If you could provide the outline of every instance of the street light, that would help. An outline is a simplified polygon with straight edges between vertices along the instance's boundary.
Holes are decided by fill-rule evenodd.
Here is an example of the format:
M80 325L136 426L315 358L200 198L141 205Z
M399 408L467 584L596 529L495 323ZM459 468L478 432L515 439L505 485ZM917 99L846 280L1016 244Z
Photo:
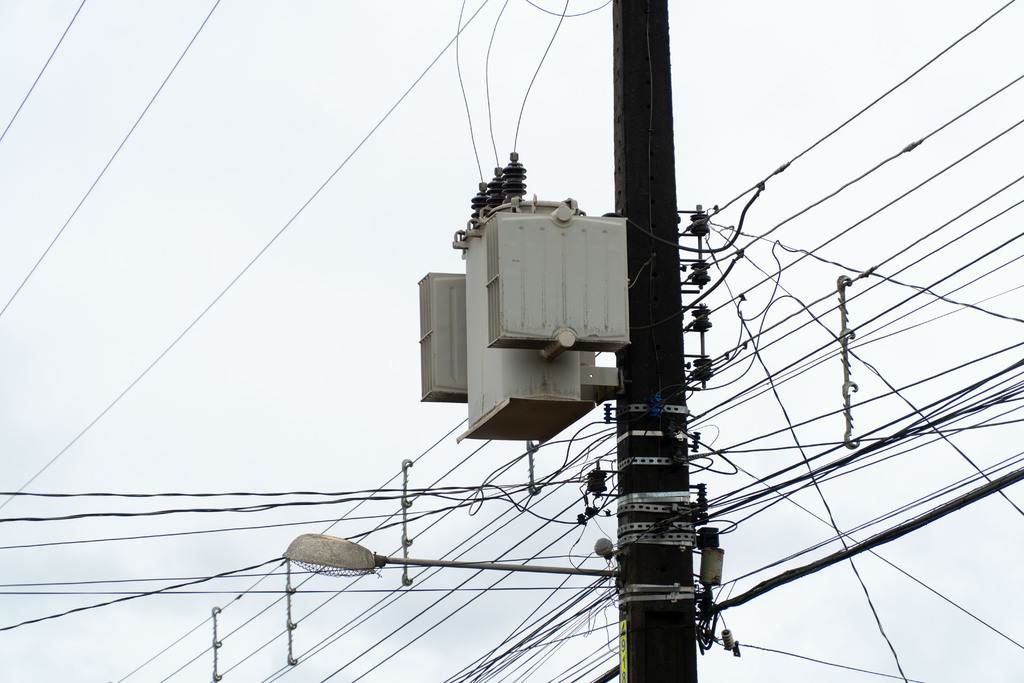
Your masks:
M419 559L399 557L395 558L379 555L358 544L341 538L320 534L303 534L295 539L284 554L285 558L313 572L333 576L352 576L373 573L379 568L388 564L477 569L611 577L617 576L617 572L612 569L585 569L517 564L508 564L484 562L463 562Z

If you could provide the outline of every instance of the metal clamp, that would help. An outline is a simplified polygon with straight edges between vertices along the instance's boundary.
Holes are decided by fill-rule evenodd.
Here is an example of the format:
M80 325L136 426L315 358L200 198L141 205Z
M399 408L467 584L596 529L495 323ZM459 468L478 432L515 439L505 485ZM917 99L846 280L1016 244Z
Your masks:
M678 414L690 416L692 414L686 406L670 405L659 405L660 410L665 413ZM636 412L643 413L651 412L652 406L647 404L629 404L626 409L626 412L632 413Z
M657 504L632 502L630 503L619 503L617 513L621 514L633 512L650 513L661 513L665 514L682 512L681 503ZM688 510L690 504L682 504Z
M621 463L620 472L628 467L635 466L670 466L678 462L671 458L665 457L631 457L624 459Z
M647 584L630 584L623 587L619 594L619 606L635 602L663 601L675 603L681 600L695 600L694 587L684 587L677 583L669 585Z
M618 531L619 548L632 544L667 545L681 547L694 547L696 539L692 524L688 522L674 522L667 525L663 522L643 522L620 525ZM665 530L653 531L663 526Z
M652 503L656 504L679 503L684 503L688 504L690 501L690 496L689 492L679 491L668 491L664 492L642 492L629 494L618 497L619 504L630 503Z

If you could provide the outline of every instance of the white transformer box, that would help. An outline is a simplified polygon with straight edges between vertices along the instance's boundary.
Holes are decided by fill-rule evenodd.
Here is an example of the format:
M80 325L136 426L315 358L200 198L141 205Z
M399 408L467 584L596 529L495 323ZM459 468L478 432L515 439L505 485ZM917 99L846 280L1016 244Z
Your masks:
M620 384L616 368L594 367L594 351L616 351L629 343L626 258L626 221L620 217L588 217L579 211L576 202L530 202L517 198L473 222L471 229L459 233L454 247L463 250L466 264L464 309L459 309L457 275L432 273L421 281L421 343L424 401L467 401L470 427L459 438L547 441L580 418Z

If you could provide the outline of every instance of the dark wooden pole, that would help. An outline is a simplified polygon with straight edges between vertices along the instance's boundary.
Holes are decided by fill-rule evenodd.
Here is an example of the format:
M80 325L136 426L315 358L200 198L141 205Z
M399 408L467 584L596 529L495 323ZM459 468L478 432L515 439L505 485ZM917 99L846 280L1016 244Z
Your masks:
M619 402L619 536L621 571L619 582L620 615L624 645L621 680L628 683L651 682L695 683L697 679L692 551L685 532L689 476L672 431L685 429L682 388L684 372L679 253L672 245L678 242L667 0L614 0L615 163L616 211L631 220L627 242L630 283L631 346L618 354L618 366L624 371L625 391ZM674 518L668 529L651 524ZM636 407L651 404L652 413ZM643 231L652 233L666 242L657 241Z

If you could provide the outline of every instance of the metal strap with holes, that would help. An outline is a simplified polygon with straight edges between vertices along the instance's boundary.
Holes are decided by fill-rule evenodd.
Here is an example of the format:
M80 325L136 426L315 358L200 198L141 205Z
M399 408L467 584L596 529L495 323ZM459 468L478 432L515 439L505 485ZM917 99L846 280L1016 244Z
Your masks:
M620 496L617 501L620 505L628 503L648 503L657 504L680 503L690 503L690 497L689 492L673 491L665 492L641 492Z
M619 503L617 510L618 514L633 512L638 512L670 514L685 511L681 508L689 509L689 505L677 503L661 504L643 503L634 502L630 503Z
M666 585L648 584L628 584L622 588L619 594L619 606L633 602L665 601L670 602L677 602L681 600L693 600L695 596L693 587L684 587L679 584Z
M646 413L659 408L664 413L688 415L691 414L686 406L667 405L629 404L625 411L629 413Z

